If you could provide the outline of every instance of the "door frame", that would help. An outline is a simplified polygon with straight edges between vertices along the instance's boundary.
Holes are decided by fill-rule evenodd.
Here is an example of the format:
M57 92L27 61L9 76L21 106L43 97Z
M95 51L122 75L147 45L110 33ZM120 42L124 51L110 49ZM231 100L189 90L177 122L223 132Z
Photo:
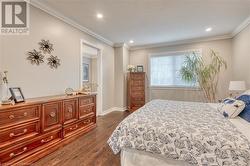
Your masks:
M97 112L96 114L97 116L101 114L102 112L103 106L102 101L103 103L102 86L103 88L102 79L102 74L103 76L102 69L102 48L98 47L98 46L83 39L80 39L80 60L79 58L80 66L80 71L79 84L81 89L83 85L81 79L82 81L82 60L83 56L82 54L84 49L84 45L91 47L95 49L97 49L98 53L97 58L97 85L98 83L97 92L97 109L96 107Z

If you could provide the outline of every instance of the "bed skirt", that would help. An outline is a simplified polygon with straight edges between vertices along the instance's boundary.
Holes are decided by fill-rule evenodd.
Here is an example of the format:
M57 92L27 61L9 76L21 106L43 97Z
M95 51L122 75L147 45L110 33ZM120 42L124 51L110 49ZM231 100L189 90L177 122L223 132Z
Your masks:
M166 159L161 157L161 156L145 152L135 150L131 149L123 149L121 152L121 166L191 166L183 161L181 161L170 159Z

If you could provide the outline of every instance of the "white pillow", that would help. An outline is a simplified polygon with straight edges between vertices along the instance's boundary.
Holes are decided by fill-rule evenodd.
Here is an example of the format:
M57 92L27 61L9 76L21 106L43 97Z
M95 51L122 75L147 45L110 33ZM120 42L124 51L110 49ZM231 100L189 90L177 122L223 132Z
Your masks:
M234 99L232 98L228 98L224 100L222 105L218 108L220 112L224 115L224 117L230 118L234 118L240 114L244 109L245 107L245 103L243 101Z

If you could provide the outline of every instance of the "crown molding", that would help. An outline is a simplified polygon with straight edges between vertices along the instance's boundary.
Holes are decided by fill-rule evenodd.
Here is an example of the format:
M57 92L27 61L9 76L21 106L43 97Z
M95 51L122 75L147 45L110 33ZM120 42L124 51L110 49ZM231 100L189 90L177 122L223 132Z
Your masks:
M94 32L83 26L82 26L71 19L65 16L59 12L46 5L45 4L40 2L36 0L24 0L28 3L35 7L40 9L49 14L55 17L72 26L83 32L84 32L93 37L113 47L114 45L115 44L111 41L105 38L100 35L99 35Z
M225 35L212 37L199 38L183 40L171 42L167 42L152 44L141 45L130 47L130 49L131 51L143 49L155 48L159 47L170 46L186 44L189 44L202 42L206 42L219 40L230 39L232 38L232 36L230 33L229 35Z
M115 43L114 46L114 48L125 47L126 49L130 49L130 46L125 43Z
M140 45L134 46L130 46L125 43L114 43L111 41L94 32L83 26L82 26L71 19L65 16L64 15L41 2L36 0L24 0L29 3L33 6L40 9L49 14L57 18L74 27L101 41L107 44L112 47L121 47L123 46L130 50L136 50L143 49L160 47L187 44L202 42L205 42L218 40L229 39L234 37L243 30L250 24L250 16L243 22L231 33L226 35L211 37L182 40L178 41L166 42L151 44Z
M196 43L201 42L205 42L218 40L229 39L233 38L242 31L250 25L250 15L248 18L244 20L241 24L234 29L234 31L229 34L225 35L212 37L200 38L190 39L177 41L169 42L158 43L154 44L150 44L134 46L130 47L130 50L136 50L152 48L167 46L179 45L186 44Z
M130 46L125 43L124 42L124 47L129 50L130 48Z
M236 36L236 35L245 29L250 23L250 16L242 22L232 33L232 35L231 33L232 37Z
M122 47L126 44L124 43L114 43L114 45L112 45L116 48L118 47Z

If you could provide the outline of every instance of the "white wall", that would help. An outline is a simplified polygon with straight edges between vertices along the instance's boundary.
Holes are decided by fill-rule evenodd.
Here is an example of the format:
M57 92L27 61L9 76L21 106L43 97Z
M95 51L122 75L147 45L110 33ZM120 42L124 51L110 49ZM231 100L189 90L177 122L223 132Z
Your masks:
M241 80L246 81L248 89L249 87L250 89L250 23L247 27L236 36L234 37L233 42L233 79L236 80Z
M115 50L115 82L115 94L114 103L116 107L123 107L123 99L125 96L123 92L124 91L123 86L124 88L124 78L122 72L123 74L123 47L116 47Z
M123 46L117 47L115 49L115 103L115 107L122 108L126 107L127 105L127 78L126 80L127 67L129 60L129 54L128 49L126 45L121 45Z
M124 84L124 88L123 86L124 91L124 95L125 97L123 99L124 107L126 106L127 108L127 67L129 64L129 51L127 46L124 46L123 49L123 70Z
M228 67L227 71L222 71L220 77L218 88L218 94L219 98L223 98L228 96L228 85L232 75L232 60L231 62L232 56L232 42L231 39L221 40L206 42L179 45L145 49L135 50L130 51L130 64L135 65L142 64L148 76L148 59L150 54L155 53L168 52L181 51L195 49L202 49L204 59L207 60L210 48L215 50L219 52L222 57L227 61ZM148 101L150 95L152 99L160 98L163 99L179 100L192 101L204 101L203 96L200 91L180 88L181 89L165 89L167 88L161 89L158 88L150 90L148 86L146 96ZM149 84L149 78L147 78L148 82Z
M114 49L107 45L75 28L40 10L31 6L30 9L30 34L25 36L1 36L2 43L1 44L1 52L2 62L1 66L2 70L9 70L9 81L11 86L16 86L21 87L26 98L62 94L64 93L65 88L70 87L76 89L80 88L80 39L90 42L102 49L103 57L103 63L102 67L103 73L103 109L105 110L113 107L114 103ZM46 63L39 65L41 66L32 65L26 60L27 52L34 49L38 49L38 42L42 39L50 40L50 42L54 44L54 50L53 55L58 56L61 60L61 66L56 70L50 69Z

